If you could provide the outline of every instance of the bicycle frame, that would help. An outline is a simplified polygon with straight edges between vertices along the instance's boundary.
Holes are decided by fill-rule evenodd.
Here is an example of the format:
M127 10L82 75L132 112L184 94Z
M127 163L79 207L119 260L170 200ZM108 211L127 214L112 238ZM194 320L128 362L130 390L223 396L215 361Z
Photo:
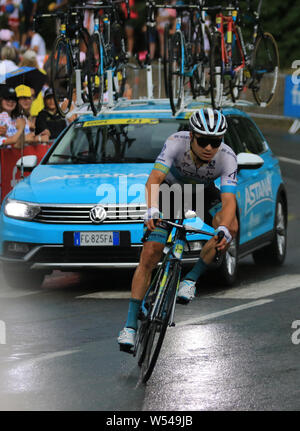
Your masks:
M245 69L246 64L245 57L245 52L244 52L240 37L240 33L236 24L235 21L237 11L233 10L234 11L229 10L229 16L224 16L222 12L216 15L216 27L221 36L221 44L222 66L225 74L229 74L233 76L241 70ZM232 47L236 43L239 54L241 57L241 61L239 65L233 68L232 61Z
M123 3L125 0L120 0L116 2L111 2L107 5L101 5L101 7L97 8L97 4L95 2L95 7L90 9L94 10L94 34L98 35L100 43L100 68L99 72L101 76L107 71L108 91L108 104L110 107L113 106L113 80L118 91L118 77L114 75L117 68L115 60L112 55L112 45L110 37L111 19L113 18L117 23L117 13L115 8L117 4ZM101 31L100 26L100 19L98 15L99 10L107 10L110 12L103 17L103 32ZM121 48L125 51L125 46Z

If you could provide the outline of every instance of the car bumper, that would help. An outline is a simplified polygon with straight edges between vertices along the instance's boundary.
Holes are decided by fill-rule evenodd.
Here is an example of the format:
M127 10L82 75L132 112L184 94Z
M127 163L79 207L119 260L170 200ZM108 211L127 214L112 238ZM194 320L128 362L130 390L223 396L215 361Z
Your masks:
M141 239L143 232L143 223L128 224L120 226L115 224L86 226L80 225L51 225L40 223L21 221L2 216L1 231L1 251L0 260L5 265L25 266L30 269L59 270L71 271L87 269L132 269L137 268L142 247ZM119 247L112 246L84 247L71 246L66 237L70 238L70 233L76 231L123 231L130 232L127 242ZM183 259L183 264L193 264L198 260L200 249L190 252L184 252Z

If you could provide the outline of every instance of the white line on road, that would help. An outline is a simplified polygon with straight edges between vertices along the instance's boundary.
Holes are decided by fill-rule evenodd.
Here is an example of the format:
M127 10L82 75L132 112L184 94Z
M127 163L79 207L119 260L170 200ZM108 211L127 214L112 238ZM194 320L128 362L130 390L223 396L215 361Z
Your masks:
M239 299L258 299L262 298L276 294L282 293L290 290L300 288L300 274L295 274L293 275L284 275L276 277L263 281L249 284L244 286L240 288L233 288L217 294L208 295L203 298Z
M37 294L41 293L41 290L31 291L21 291L7 290L0 293L0 299L12 299L19 298L23 297Z
M219 317L237 312L243 310L273 302L273 300L269 299L264 299L266 300L261 300L255 301L241 305L233 307L213 313L196 318L192 319L190 319L180 322L176 323L176 327L179 327L189 325L196 325L208 320L210 320Z
M100 292L95 292L93 293L80 296L77 296L76 299L128 299L132 296L131 295L130 291L104 291Z
M298 160L288 158L286 157L280 156L277 158L281 161L294 164L299 165L300 165L300 161Z
M79 350L68 350L64 351L59 351L40 355L34 358L19 361L16 365L16 367L30 367L36 364L37 363L48 360L66 356L70 355L81 351Z

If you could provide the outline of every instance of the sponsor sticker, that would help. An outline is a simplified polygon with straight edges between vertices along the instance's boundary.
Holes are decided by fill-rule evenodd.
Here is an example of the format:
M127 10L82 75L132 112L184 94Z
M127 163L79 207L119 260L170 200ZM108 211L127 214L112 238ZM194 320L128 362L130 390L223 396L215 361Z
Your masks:
M128 119L122 118L117 118L113 119L106 119L87 121L83 123L83 127L90 127L102 125L117 125L136 124L157 124L160 122L156 119L132 118L126 118Z

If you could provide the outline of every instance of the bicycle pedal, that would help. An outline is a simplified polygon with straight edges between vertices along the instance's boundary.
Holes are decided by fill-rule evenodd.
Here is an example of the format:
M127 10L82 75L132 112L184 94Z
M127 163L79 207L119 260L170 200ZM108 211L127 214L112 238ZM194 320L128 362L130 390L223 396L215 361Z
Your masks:
M121 344L119 344L120 348L120 351L127 352L125 353L133 354L133 347L129 345Z

